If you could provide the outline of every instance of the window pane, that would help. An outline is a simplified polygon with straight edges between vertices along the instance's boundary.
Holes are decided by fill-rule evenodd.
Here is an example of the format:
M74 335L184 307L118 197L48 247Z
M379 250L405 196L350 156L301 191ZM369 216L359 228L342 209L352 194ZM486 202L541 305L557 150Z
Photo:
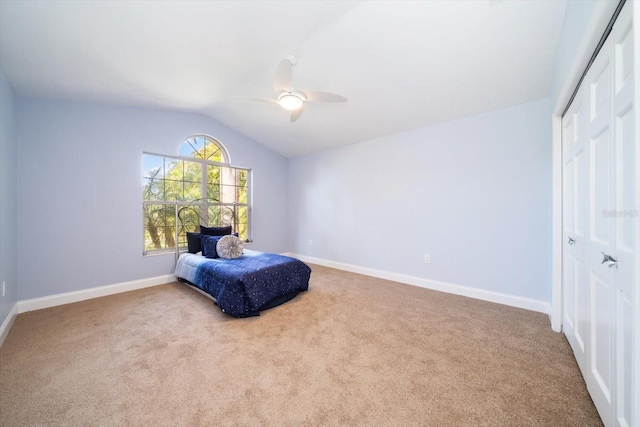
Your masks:
M182 181L165 180L165 200L168 201L182 200L183 196L183 185Z
M214 206L209 206L208 211L208 217L207 226L211 227L214 226L220 226L223 224L221 223L222 217L222 209L220 206L216 205Z
M156 238L156 228L151 229L148 224L147 219L145 214L145 235L144 248L145 252L152 250L160 249L161 245L159 239Z
M201 193L202 189L200 183L184 182L184 197L180 200L189 201L193 201L197 200L201 198Z
M179 153L181 156L190 157L204 158L202 154L204 151L204 143L205 141L203 137L190 137L180 146Z
M146 205L144 209L145 239L145 251L163 249L174 247L175 243L175 211L173 206L167 205Z
M183 196L183 184L182 186L183 168L182 161L169 158L165 158L165 200L170 201L181 200Z
M234 210L233 206L210 205L208 211L209 216L208 219L208 226L223 226L234 225Z
M239 234L239 238L244 241L245 241L249 238L248 233L248 229L247 224L238 224L236 232L237 231Z
M163 217L162 215L163 220L162 225L166 227L174 226L175 224L175 207L171 205L160 205L160 209L163 210Z
M207 197L211 199L216 201L220 201L220 190L221 172L221 168L218 166L207 165L207 174L208 192Z
M200 212L200 206L189 205L180 207L179 206L178 213L179 241L179 247L186 247L187 245L186 232L196 232L199 230Z
M234 185L235 187L236 181L236 170L232 168L225 167L221 167L221 184L228 185Z
M143 177L150 178L164 178L164 157L146 154L143 157Z
M143 178L142 182L143 188L143 200L164 200L165 195L164 190L164 157L151 155L143 155Z
M192 182L196 182L200 183L202 180L202 171L201 164L194 162L190 162L186 161L182 163L184 164L183 179L186 181Z
M218 166L207 165L207 182L210 184L220 184L221 180L220 179L220 172L221 168Z
M208 161L209 160L223 163L227 162L223 155L222 149L216 145L214 144L209 144L211 145L207 145L207 151L206 153Z
M220 201L220 186L218 185L211 185L211 183L208 187L208 192L207 196L208 198L216 201Z
M247 203L247 188L237 187L236 190L237 195L236 198L237 203Z
M236 185L242 187L246 187L247 185L248 175L248 171L246 170L237 170L236 174L237 182L236 180Z
M224 225L234 225L234 218L235 216L233 207L232 207L225 206L221 207L221 216L222 214L221 223Z
M227 203L231 204L235 202L236 200L236 186L222 185L221 188L221 202L223 203Z
M158 179L143 178L143 200L148 201L165 201L164 180Z
M239 206L237 208L236 206L237 214L237 221L240 223L247 223L248 221L248 207Z
M175 210L175 206L169 205L164 205L165 213L164 240L167 248L171 248L175 247L175 230L176 223Z
M188 205L190 206L185 206L179 207L178 214L179 221L178 221L181 232L196 232L198 231L200 216L200 206Z
M179 181L183 180L183 176L184 162L180 160L170 159L172 158L165 158L165 178L171 180L175 180Z
M235 219L236 223L234 227L237 232L238 230L239 236L243 241L249 238L248 233L248 208L239 206L236 209L236 215Z

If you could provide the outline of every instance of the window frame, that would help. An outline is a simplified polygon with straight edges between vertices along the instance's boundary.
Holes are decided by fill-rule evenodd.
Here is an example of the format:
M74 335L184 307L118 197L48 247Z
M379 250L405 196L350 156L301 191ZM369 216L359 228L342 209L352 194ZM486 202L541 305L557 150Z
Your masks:
M208 210L211 206L233 207L234 209L238 207L245 207L247 210L247 238L244 243L252 243L252 217L253 173L251 168L231 165L229 153L220 141L210 136L202 134L196 134L190 136L183 141L184 144L188 139L195 137L202 137L213 142L222 150L223 156L230 162L226 163L201 158L178 155L170 155L147 151L142 151L142 158L144 163L144 156L147 155L160 157L182 161L200 163L202 176L201 183L201 198L193 201L179 200L167 201L169 200L146 200L142 199L142 231L143 257L173 254L187 251L187 246L180 245L180 241L175 241L175 247L169 248L146 250L146 218L145 211L147 206L152 205L161 205L176 206L176 211L182 206L206 205ZM233 169L247 172L247 201L243 203L235 201L231 203L221 201L216 203L207 197L208 193L207 168L208 165ZM176 231L178 228L178 219L176 216ZM144 180L144 166L143 169L142 177Z

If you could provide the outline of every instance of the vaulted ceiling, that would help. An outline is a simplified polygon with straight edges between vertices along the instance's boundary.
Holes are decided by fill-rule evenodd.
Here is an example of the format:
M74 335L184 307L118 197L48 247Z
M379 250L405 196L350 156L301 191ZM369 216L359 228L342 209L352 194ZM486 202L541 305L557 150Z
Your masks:
M545 0L395 1L368 2L308 1L143 1L23 1L0 0L0 63L19 96L53 98L198 112L205 114L284 155L290 157L379 137L542 98L548 94L566 2ZM347 104L308 104L299 120L291 124L288 113L276 105L250 101L241 97L274 98L273 79L278 62L289 53L299 58L293 70L293 88L333 92L348 97Z

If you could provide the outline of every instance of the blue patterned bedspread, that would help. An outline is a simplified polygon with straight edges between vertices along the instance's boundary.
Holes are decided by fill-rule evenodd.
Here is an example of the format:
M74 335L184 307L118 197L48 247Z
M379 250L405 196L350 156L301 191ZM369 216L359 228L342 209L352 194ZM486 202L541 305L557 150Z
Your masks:
M197 266L194 283L198 287L214 297L222 311L236 317L246 317L259 315L259 310L265 305L275 299L293 291L307 291L311 269L301 261L293 258L275 254L251 251L238 258L230 260L224 259L208 259Z

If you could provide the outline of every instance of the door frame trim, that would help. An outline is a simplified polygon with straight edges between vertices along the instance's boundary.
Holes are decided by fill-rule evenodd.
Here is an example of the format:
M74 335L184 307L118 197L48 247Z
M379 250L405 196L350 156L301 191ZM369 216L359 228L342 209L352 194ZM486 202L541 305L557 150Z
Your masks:
M557 332L562 331L563 312L562 307L562 294L563 290L562 277L562 249L563 245L562 232L562 116L570 102L573 94L581 79L584 71L589 63L618 6L619 2L598 2L595 6L590 20L586 28L570 69L562 85L556 104L551 106L552 110L551 124L552 128L552 292L550 318L552 329Z

